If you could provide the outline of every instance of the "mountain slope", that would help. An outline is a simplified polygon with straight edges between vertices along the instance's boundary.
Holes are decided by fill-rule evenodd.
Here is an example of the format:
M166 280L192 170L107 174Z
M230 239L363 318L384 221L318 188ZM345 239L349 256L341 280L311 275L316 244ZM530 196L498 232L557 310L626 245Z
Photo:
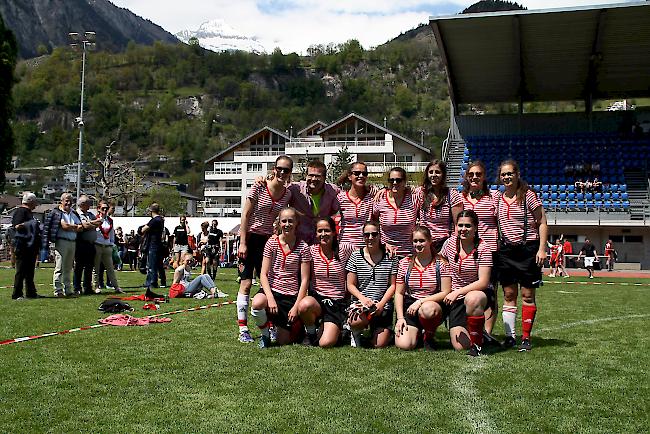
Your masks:
M186 30L176 33L176 37L182 41L187 43L193 37L199 41L200 46L211 51L241 50L254 53L263 53L267 51L263 45L254 38L250 37L239 32L219 18L201 23L197 30Z
M13 31L19 44L19 55L23 58L30 58L39 55L39 46L44 46L48 51L55 47L66 45L68 41L68 32L96 31L98 48L111 51L118 51L124 49L130 40L143 44L151 44L155 41L162 41L170 43L178 42L174 36L157 25L132 13L126 9L117 7L107 0L0 0L0 12L7 27Z

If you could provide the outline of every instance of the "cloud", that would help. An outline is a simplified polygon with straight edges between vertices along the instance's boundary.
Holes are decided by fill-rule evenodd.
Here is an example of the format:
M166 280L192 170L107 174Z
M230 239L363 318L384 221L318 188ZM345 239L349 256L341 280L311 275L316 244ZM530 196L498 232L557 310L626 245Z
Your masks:
M358 39L365 48L377 46L420 24L428 22L429 17L435 15L447 15L456 13L475 2L462 0L353 0L226 0L112 0L116 5L127 8L135 13L156 23L173 33L186 29L197 29L202 22L218 17L243 34L254 36L270 51L277 46L285 53L292 52L304 53L309 46L316 44L341 43L351 39ZM623 0L519 0L518 2L531 9L539 9L619 2Z

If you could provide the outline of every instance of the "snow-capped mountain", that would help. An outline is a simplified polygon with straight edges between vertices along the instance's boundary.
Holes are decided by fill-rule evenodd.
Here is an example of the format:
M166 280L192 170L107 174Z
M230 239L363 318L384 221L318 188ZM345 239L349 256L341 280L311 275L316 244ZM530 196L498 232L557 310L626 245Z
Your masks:
M201 47L216 52L230 50L241 50L256 53L264 53L268 50L254 37L251 37L239 32L219 18L201 23L197 30L185 30L178 32L175 36L182 41L187 43L191 37L197 38Z

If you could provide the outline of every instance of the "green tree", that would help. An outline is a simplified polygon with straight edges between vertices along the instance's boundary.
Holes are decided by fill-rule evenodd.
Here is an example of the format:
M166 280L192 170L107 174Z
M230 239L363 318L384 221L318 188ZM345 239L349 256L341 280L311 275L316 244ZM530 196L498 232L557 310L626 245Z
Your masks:
M328 181L333 183L337 183L339 179L345 171L347 171L349 167L352 163L352 157L348 150L347 146L343 145L335 157L335 158L330 164L328 168Z
M0 190L4 187L6 170L10 167L12 155L14 148L14 139L10 121L13 116L12 97L12 89L14 82L14 72L17 56L17 44L13 33L5 26L1 16L0 18Z
M139 213L141 214L145 214L145 210L153 203L158 203L163 211L164 215L177 215L183 213L186 209L184 201L181 196L179 191L172 187L166 186L154 186L149 189L142 198L138 205Z

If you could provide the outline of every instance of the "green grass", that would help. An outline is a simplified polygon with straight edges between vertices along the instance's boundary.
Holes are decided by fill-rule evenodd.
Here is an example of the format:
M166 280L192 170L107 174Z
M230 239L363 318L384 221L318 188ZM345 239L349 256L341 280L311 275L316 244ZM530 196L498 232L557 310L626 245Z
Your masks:
M650 286L611 286L548 284L538 291L539 310L531 353L498 352L476 360L451 350L442 327L438 333L441 349L434 353L338 348L328 350L290 346L261 352L256 346L236 342L235 305L170 316L172 323L129 328L109 327L1 346L0 432L326 432L648 432L647 402L650 398L648 319ZM11 289L0 289L0 340L94 324L101 316L96 309L104 297L94 296L71 299L10 300ZM233 270L221 270L216 284L231 296L236 294ZM137 286L144 278L139 273L118 273L122 286ZM175 300L162 310L171 310L200 304L192 300ZM11 285L13 270L1 269L0 285ZM37 282L50 282L52 269L37 270ZM141 302L132 302L138 316L145 316ZM39 286L40 294L51 295L50 286ZM503 330L499 320L497 334ZM605 281L607 275L593 281Z

